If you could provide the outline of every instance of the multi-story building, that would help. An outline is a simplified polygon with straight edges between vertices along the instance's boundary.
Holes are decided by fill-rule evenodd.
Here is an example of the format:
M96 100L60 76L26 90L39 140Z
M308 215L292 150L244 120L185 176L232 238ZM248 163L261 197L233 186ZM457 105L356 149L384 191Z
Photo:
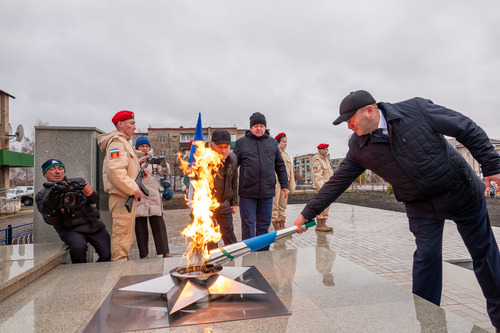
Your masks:
M138 132L133 135L132 142L135 142L136 138L140 136L148 136L155 156L165 156L171 168L174 189L180 189L181 184L177 181L182 178L183 174L179 167L180 163L179 158L179 154L186 160L190 150L190 145L191 141L194 137L195 127L186 127L180 126L178 127L149 127L146 132ZM210 142L212 132L217 129L226 129L231 135L231 148L234 148L235 141L239 138L243 136L248 129L239 129L236 127L203 127L203 138L206 144Z
M303 185L312 184L312 168L311 164L314 154L307 154L303 155L294 156L293 160L294 166L295 178L299 185Z
M475 160L469 150L462 144L453 138L447 140L460 152L460 153L471 166L472 168L475 172L478 177L482 177L482 172L480 168L480 164ZM490 141L494 147L497 152L500 152L500 140L496 139L490 139Z
M299 185L308 185L313 183L312 178L312 159L315 154L311 153L312 154L299 155L294 157L294 162L293 160L294 166L295 178ZM337 169L343 159L344 158L336 158L334 159L330 159L330 163L335 172L336 168Z

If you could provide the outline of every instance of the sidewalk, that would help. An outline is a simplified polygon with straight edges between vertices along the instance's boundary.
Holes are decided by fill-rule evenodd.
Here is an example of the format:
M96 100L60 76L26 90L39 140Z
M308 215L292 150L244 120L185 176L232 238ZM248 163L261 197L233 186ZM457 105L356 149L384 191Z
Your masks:
M342 257L367 269L407 290L411 291L411 280L412 258L415 248L413 236L409 230L406 215L402 213L344 204L334 203L330 210L330 218L327 224L335 228L333 233L325 233L317 232L312 229L300 235L296 234L288 240L275 244L276 247L289 249L313 247L326 241L328 247ZM443 286L443 294L441 307L489 331L495 332L486 313L485 300L472 271L447 262L450 261L470 261L470 257L453 223L449 221L445 224L443 250L444 269ZM175 256L181 256L185 249L185 238L179 235L189 221L189 211L185 209L164 211L171 253ZM304 205L288 205L286 227L291 226ZM234 216L235 233L239 241L241 238L239 211ZM131 259L138 259L138 251L135 243L131 251ZM497 242L500 238L500 228L493 227ZM150 237L150 256L155 253L152 237Z

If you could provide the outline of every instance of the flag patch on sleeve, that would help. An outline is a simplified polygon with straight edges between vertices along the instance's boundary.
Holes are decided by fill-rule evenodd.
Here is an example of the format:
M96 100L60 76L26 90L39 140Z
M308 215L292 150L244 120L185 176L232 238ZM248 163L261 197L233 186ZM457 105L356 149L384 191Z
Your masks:
M320 167L318 165L314 164L313 166L313 170L316 170Z
M120 157L119 156L119 148L114 148L110 150L110 157L111 159L116 158Z

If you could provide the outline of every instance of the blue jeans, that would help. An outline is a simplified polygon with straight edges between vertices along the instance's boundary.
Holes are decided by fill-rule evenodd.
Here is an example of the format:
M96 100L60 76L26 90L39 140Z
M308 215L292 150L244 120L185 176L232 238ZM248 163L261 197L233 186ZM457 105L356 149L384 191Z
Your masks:
M485 199L466 211L448 218L455 222L458 230L472 258L474 271L487 302L487 310L494 327L500 327L500 253L490 224ZM436 219L425 218L421 219L409 218L410 230L414 235L417 248L414 254L413 271L413 293L420 296L437 305L440 303L442 288L442 243L444 223L444 219Z
M268 233L269 228L271 221L273 201L273 197L265 198L254 198L240 197L240 211L242 235L242 240L243 240ZM269 251L269 245L259 250L260 251Z

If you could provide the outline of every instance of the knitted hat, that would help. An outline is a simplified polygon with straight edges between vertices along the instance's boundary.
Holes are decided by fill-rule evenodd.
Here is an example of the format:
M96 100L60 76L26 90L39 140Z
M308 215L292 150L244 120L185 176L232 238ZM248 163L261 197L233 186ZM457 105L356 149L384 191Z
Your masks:
M252 114L250 118L250 127L251 127L257 124L261 124L267 127L266 119L264 115L259 112L256 112Z
M65 170L65 167L63 163L59 160L55 159L50 159L48 160L42 164L42 175L44 175L49 168L55 166L62 166Z
M212 134L212 142L217 145L222 144L231 144L231 137L229 132L225 130L221 129L216 129Z
M141 146L143 144L147 144L151 148L150 140L145 136L141 136L136 139L135 147L136 151L140 145Z
M134 113L131 111L123 110L118 112L113 116L112 121L112 123L115 124L119 121L122 121L130 119L134 119Z
M352 92L347 96L343 99L340 105L340 116L332 124L337 125L352 118L358 109L362 108L368 105L377 103L370 93L364 90L357 90L359 91Z
M329 146L329 144L322 143L318 145L317 148L317 149L321 149L328 148Z

